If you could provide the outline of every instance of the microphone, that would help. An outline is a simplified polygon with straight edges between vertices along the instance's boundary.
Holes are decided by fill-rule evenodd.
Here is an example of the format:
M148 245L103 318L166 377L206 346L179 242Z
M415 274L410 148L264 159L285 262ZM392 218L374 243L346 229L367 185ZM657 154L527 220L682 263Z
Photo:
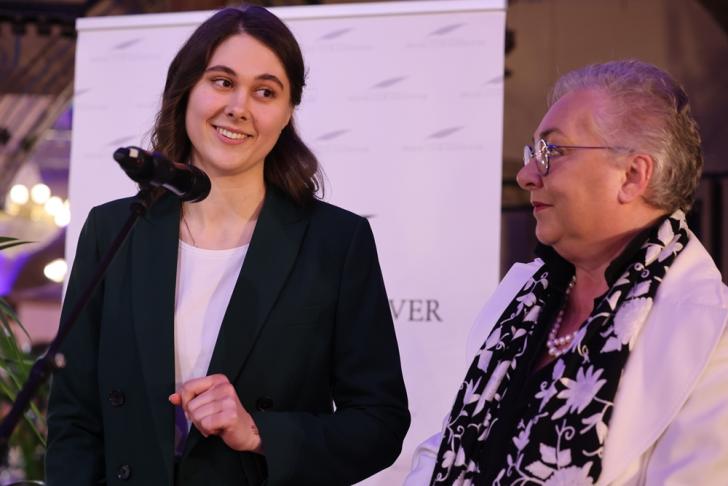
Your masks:
M134 146L118 148L112 156L131 179L143 185L149 185L166 189L174 194L184 201L199 202L207 197L211 188L210 179L203 171L194 166L170 161L158 152L151 153Z

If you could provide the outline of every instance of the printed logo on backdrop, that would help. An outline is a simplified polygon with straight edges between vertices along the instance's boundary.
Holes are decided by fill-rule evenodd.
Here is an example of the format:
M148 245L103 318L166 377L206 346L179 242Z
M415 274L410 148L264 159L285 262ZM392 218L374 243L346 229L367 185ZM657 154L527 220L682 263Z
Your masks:
M442 322L443 320L441 316L440 303L438 299L424 298L406 298L402 299L389 299L389 303L393 318L395 322L410 322L414 323L423 322Z
M479 25L478 28L470 29L470 24L463 22L457 23L446 23L434 29L423 33L418 38L412 39L405 44L405 48L414 49L457 49L465 47L473 47L486 45L486 34L482 32Z
M106 112L110 110L110 105L111 103L109 98L104 96L97 96L100 90L93 88L82 88L75 91L73 101L75 107L82 107L83 112L87 111Z
M365 91L356 93L347 97L348 100L355 103L378 101L401 101L418 100L425 101L429 99L429 94L425 91L416 91L412 89L409 75L390 75L374 81Z
M446 126L432 131L424 135L417 144L408 144L402 146L402 150L406 152L439 152L441 151L454 152L481 151L485 149L485 144L472 141L479 139L472 136L472 132L468 130L466 126Z
M77 101L78 99L91 91L91 88L81 88L74 91L74 97L73 101Z
M113 158L113 154L116 148L128 145L139 145L138 137L133 135L126 135L97 145L95 144L91 147L92 149L79 154L80 158L93 161L99 164L107 164L111 166L117 166Z
M389 304L391 313L395 322L410 322L414 323L423 322L442 322L443 320L441 316L440 303L438 299L428 298L389 298ZM376 216L375 214L359 214L368 220Z
M344 27L346 28L338 28L327 31L313 39L298 38L304 53L323 52L369 51L374 49L373 43L367 42L363 42L359 40L354 40L350 34L357 29Z
M464 88L459 93L459 97L462 99L466 99L470 100L475 99L480 99L500 96L503 88L504 76L503 74L497 74L475 86Z
M349 129L334 129L325 132L315 137L312 144L317 151L335 153L367 153L371 151L370 147L362 143L362 139Z
M130 136L125 136L109 141L107 145L108 147L117 148L117 147L137 142L137 137L133 135L128 135Z
M135 37L116 43L102 53L92 56L90 59L93 64L109 64L113 65L121 61L127 61L135 65L138 61L147 62L156 62L161 60L159 52L155 51L152 47L155 43L145 42L145 37Z

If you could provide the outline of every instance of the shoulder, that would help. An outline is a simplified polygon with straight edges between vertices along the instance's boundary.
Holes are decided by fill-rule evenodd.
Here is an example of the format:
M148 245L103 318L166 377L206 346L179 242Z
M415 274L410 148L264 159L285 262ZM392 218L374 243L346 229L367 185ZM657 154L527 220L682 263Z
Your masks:
M310 210L310 216L313 221L325 223L355 227L367 220L365 217L343 208L334 205L321 200L315 200L312 204Z
M117 213L119 214L123 211L128 212L131 205L135 200L135 197L127 197L109 201L104 203L93 207L92 210L97 213L107 215Z
M316 228L324 228L335 234L351 232L359 226L366 222L366 218L344 209L316 198L304 205L300 205L296 203L280 190L274 187L269 187L261 216L275 220L283 224L296 223L304 220L308 222L310 231L312 226Z
M315 232L324 232L327 239L338 239L351 240L354 236L371 233L370 225L367 217L363 215L359 215L353 212L323 201L315 200L308 210L309 218L310 231Z
M699 240L694 234L690 233L690 239L687 245L674 261L658 290L655 301L656 305L665 302L678 302L686 304L728 309L728 287L723 283L721 274L710 256Z
M110 244L133 214L132 206L137 201L136 197L128 197L110 201L94 207L89 212L78 239L95 240L100 248L104 248ZM164 194L150 206L148 210L136 221L132 234L137 234L142 227L146 227L168 221L172 218L177 221L179 214L179 199L170 195Z
M322 201L315 201L307 209L307 228L304 246L306 250L313 251L318 257L334 262L356 261L362 265L370 264L377 258L376 241L368 218L350 211Z
M92 207L87 216L80 236L82 237L86 234L102 235L116 231L120 228L131 213L130 208L135 198L129 197L111 201Z
M132 205L139 200L135 196L131 196L110 201L97 206L93 207L89 213L88 219L94 219L97 224L105 222L117 227L120 222L126 221L132 212ZM171 212L179 212L180 201L177 197L165 192L152 202L147 211L142 217L146 219L156 219L162 216L167 215Z
M128 216L130 212L130 208L135 199L134 197L128 197L110 201L96 206L92 208L89 214L97 218L109 218L116 219Z

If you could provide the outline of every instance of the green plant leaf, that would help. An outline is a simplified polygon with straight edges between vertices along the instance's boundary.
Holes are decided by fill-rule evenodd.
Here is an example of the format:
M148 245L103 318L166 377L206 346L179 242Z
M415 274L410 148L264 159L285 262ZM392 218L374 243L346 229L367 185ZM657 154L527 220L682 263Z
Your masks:
M0 311L0 322L2 322L2 327L0 330L0 356L1 356L7 359L13 359L18 360L22 358L22 353L18 346L9 321L6 315Z
M23 351L18 344L16 334L18 328L30 339L29 334L10 305L4 299L0 298L0 403L12 403L28 377L35 361L31 355ZM42 451L39 453L39 445L43 450L46 446L44 431L46 430L45 421L41 408L45 408L48 392L48 383L44 383L38 391L37 396L24 413L24 420L19 423L10 440L10 446L22 452L25 474L38 475L38 471L42 471ZM16 246L26 244L31 242L9 237L0 236L0 251Z
M18 241L18 239L13 237L0 236L0 244L10 241Z
M16 238L8 237L0 237L0 250L7 249L16 246L32 243L31 241L20 240Z
M4 299L0 297L0 316L8 317L15 322L29 340L32 340L26 328L23 326L18 317L12 308ZM6 329L11 330L9 323L4 319L2 320L3 325Z
M44 449L46 446L46 438L44 434L38 429L37 422L43 421L43 416L41 412L36 404L31 402L30 406L30 410L25 414L25 419L28 424L31 428L35 434L38 440Z

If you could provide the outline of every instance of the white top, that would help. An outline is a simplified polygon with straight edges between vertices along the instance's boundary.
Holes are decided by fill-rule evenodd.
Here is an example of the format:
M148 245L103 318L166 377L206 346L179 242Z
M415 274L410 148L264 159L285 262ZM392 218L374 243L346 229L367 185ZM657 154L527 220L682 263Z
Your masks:
M206 376L223 318L248 249L248 245L230 249L220 250L200 249L187 244L180 240L178 259L174 322L175 376L176 387L190 379Z

